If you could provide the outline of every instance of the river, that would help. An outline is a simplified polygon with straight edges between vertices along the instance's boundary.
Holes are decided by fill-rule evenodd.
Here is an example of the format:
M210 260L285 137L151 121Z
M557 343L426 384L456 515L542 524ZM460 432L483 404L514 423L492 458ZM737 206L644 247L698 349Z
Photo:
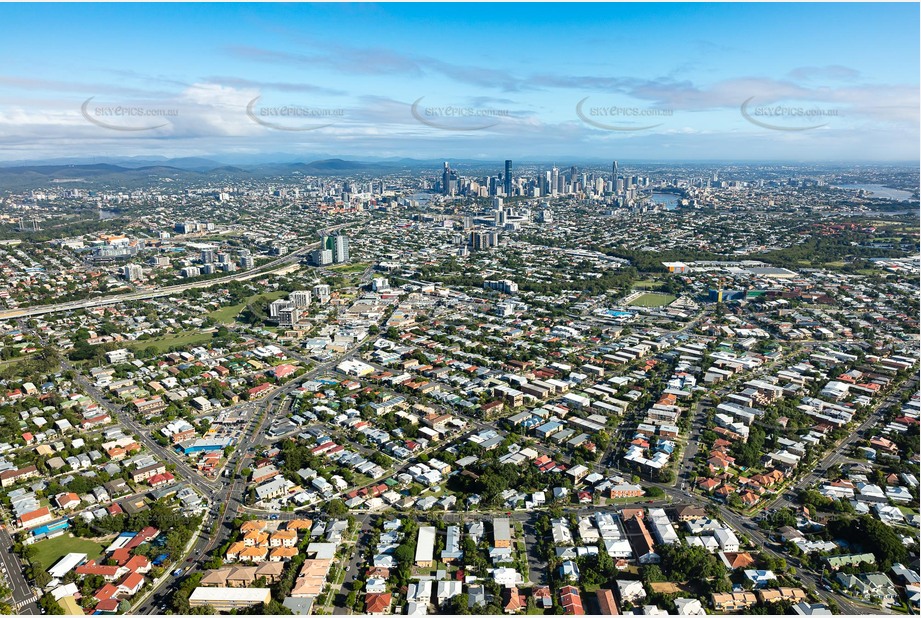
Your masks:
M909 201L913 198L912 193L903 190L891 188L878 184L852 184L848 185L839 185L834 188L850 190L862 190L873 193L871 197L878 198L889 199L897 201Z

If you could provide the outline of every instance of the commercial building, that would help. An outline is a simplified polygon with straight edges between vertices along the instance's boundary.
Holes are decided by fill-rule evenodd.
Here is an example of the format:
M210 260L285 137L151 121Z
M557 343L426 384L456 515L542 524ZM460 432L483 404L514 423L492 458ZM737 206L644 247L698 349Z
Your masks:
M271 599L271 590L267 588L240 588L218 587L197 587L189 598L189 603L192 608L208 606L219 612L223 612L250 607L263 603L268 603Z
M434 526L423 526L419 528L415 556L415 565L421 567L432 567L434 560L434 548L436 529Z
M510 520L507 518L495 518L493 521L493 545L497 548L506 548L511 547L511 535Z

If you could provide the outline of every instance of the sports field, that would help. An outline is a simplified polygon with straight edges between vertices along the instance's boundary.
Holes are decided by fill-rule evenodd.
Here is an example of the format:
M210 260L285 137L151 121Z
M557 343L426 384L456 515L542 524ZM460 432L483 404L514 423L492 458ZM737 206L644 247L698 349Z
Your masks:
M628 303L630 306L649 307L657 307L666 306L675 301L677 297L673 295L660 293L645 293Z

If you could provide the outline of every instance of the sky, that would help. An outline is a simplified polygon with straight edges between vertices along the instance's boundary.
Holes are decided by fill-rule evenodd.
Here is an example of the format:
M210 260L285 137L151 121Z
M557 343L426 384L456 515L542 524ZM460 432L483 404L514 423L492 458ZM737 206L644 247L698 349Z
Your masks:
M527 161L620 160L667 161L917 161L919 157L919 5L915 3L719 4L553 4L1 4L0 54L7 60L0 69L0 162L70 157L177 157L194 156L310 159L314 157L517 160Z

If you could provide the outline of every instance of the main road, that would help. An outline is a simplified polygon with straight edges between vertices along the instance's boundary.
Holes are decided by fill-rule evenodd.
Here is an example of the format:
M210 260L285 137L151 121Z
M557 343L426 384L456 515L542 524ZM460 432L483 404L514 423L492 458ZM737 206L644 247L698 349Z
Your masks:
M205 525L205 531L199 537L185 562L172 566L176 568L183 567L186 572L199 569L203 563L215 557L214 552L222 547L233 531L232 522L245 508L243 503L248 486L247 480L241 474L252 454L251 450L268 441L263 428L272 415L273 403L281 400L303 382L321 374L345 359L354 355L364 342L363 340L354 344L341 355L331 360L318 365L297 379L275 390L264 399L254 403L263 408L262 413L254 412L235 447L234 451L226 465L232 472L232 481L228 482L219 479L213 482L213 489L204 493L212 503ZM180 579L171 577L162 580L158 586L150 591L132 613L139 614L161 613L168 605ZM304 361L308 360L295 353L285 350L292 356ZM199 474L192 472L199 481L205 481Z

